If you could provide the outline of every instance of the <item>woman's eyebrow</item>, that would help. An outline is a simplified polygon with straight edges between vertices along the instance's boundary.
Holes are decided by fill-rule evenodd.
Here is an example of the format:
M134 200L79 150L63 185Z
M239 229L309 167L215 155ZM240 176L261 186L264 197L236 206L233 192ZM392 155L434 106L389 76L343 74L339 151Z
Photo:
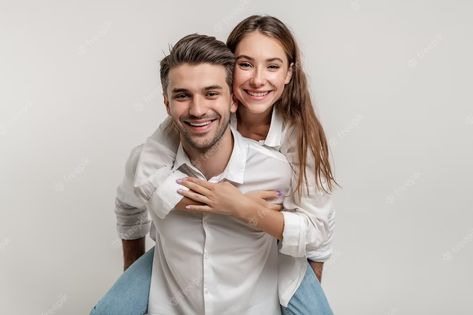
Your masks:
M243 59L247 59L251 61L254 61L254 58L251 57L246 55L241 55L237 56L236 60ZM268 62L278 61L282 63L283 63L283 61L282 59L278 57L273 57L275 58L269 58L265 60Z

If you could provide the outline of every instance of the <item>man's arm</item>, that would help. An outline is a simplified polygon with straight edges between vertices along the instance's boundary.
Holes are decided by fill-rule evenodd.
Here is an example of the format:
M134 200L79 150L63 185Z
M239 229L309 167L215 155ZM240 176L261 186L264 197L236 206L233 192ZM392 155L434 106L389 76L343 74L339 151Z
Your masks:
M123 255L124 263L124 271L140 257L145 253L145 237L143 237L138 239L132 240L123 240L122 238Z
M308 261L317 277L317 278L321 283L323 268L324 262L319 262L308 260Z

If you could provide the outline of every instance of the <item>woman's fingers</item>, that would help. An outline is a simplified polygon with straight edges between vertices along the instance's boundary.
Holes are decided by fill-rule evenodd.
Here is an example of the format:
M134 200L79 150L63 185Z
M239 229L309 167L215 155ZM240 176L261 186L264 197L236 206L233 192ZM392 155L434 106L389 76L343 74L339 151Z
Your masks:
M271 210L277 211L281 211L283 208L281 204L276 204L268 203Z
M210 190L204 186L203 186L201 182L197 182L193 179L192 178L188 178L180 181L179 184L188 188L193 191L205 196L208 196L210 192Z
M191 211L206 212L210 212L211 210L212 209L208 206L204 205L190 205L186 206L186 211Z
M247 195L258 198L266 200L270 200L279 198L281 195L281 193L277 190L268 190L266 191L259 191L247 193Z
M181 180L183 182L190 182L196 184L209 190L216 184L210 183L208 181L193 177L188 177Z
M202 203L208 205L210 201L206 196L195 192L191 190L186 191L179 188L177 192L181 195L197 202Z

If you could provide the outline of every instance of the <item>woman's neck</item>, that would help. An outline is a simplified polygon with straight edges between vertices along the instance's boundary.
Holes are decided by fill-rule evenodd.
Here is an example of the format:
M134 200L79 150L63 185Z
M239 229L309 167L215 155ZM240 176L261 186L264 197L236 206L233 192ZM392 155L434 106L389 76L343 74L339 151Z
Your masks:
M262 140L266 139L271 124L272 108L265 112L260 114L256 114L248 112L247 109L240 105L236 113L237 117L237 129L242 136L255 140Z

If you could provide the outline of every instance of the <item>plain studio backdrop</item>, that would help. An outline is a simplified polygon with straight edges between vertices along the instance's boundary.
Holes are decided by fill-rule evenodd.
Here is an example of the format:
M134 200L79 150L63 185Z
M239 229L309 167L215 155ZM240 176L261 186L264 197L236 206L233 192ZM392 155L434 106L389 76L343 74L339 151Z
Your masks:
M223 41L239 20L253 14L269 14L280 18L294 31L303 53L303 65L308 75L316 110L323 123L330 142L336 178L343 187L334 194L337 218L333 258L326 264L322 284L336 314L473 314L473 213L473 99L472 95L473 51L473 6L471 1L389 1L362 0L287 2L241 0L237 1L2 1L0 5L0 302L0 314L86 314L122 272L122 252L115 228L114 201L116 188L124 174L124 166L131 149L145 140L166 116L158 74L159 62L170 45L189 33L212 34Z

